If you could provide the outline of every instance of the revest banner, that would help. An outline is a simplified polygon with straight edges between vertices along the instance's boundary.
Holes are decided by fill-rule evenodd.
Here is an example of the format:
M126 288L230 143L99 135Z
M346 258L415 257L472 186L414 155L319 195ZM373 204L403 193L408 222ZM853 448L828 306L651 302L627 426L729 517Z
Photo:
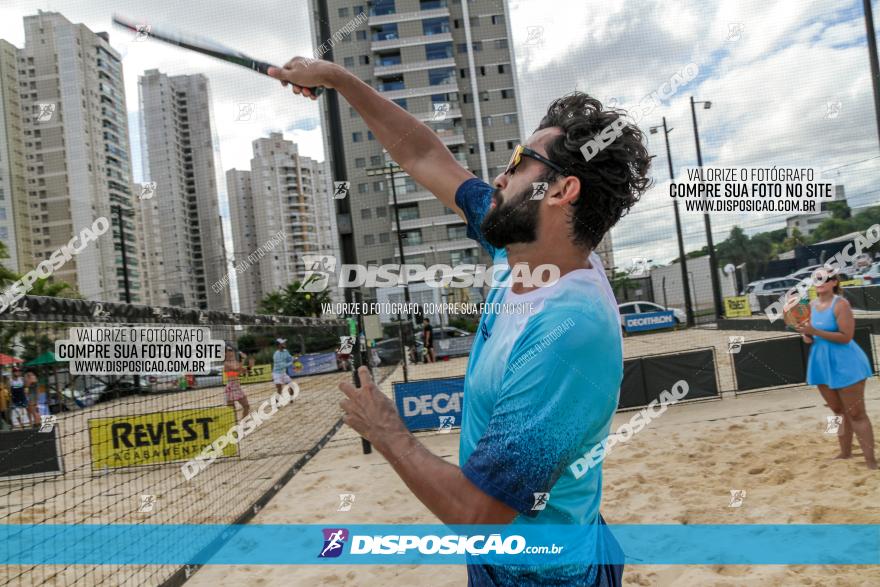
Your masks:
M225 434L236 422L235 411L227 406L158 412L138 415L89 419L89 432L92 470L159 464L192 459L216 439ZM223 456L232 457L238 455L238 444L231 443L223 449Z
M249 368L245 368L241 371L238 379L240 384L244 384L268 382L272 382L272 365L268 364L260 364ZM226 384L228 379L224 370L222 381Z
M748 296L732 296L724 298L724 309L725 317L729 318L742 317L750 317L752 312L751 310Z

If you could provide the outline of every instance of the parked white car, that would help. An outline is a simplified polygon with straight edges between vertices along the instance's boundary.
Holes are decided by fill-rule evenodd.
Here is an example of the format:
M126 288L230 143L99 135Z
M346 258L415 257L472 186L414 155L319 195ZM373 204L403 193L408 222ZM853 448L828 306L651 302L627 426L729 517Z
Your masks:
M875 262L864 272L854 276L862 279L865 285L880 285L880 262Z
M618 305L621 316L639 313L648 313L664 311L672 311L678 324L682 324L686 323L686 314L683 310L675 308L666 308L656 303L645 301L639 301L635 302L628 302Z
M755 281L748 284L743 295L749 295L749 302L752 312L759 312L760 306L757 295L781 295L798 284L802 280L789 277L777 278Z
M822 266L818 264L804 267L792 273L787 277L795 279L799 281L807 277L810 277L815 270Z

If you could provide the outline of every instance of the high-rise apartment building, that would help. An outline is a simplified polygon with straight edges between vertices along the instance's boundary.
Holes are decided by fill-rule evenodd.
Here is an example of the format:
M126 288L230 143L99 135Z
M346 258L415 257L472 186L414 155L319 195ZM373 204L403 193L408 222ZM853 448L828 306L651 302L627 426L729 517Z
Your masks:
M8 269L22 274L33 268L33 261L25 171L24 132L24 113L21 102L18 70L19 50L7 41L0 40L0 241L5 246L8 258L0 260Z
M323 255L338 256L336 219L332 209L332 188L326 164L301 155L293 142L284 139L281 133L271 133L269 137L254 140L250 171L230 170L226 174L236 265L261 248L268 251L259 260L237 275L240 307L241 312L253 312L261 299L270 293L286 287L294 281L302 281L305 274L304 255ZM269 245L274 240L280 244Z
M227 311L231 309L229 286L213 288L227 273L226 255L219 209L217 175L221 165L217 162L208 79L202 74L169 76L156 70L147 70L139 79L143 173L146 182L155 183L155 190L149 198L140 200L143 236L147 294L150 304Z
M335 43L324 58L331 59L432 127L461 164L488 183L504 169L516 144L521 142L516 82L506 3L493 0L310 0L316 48L333 38L334 33L366 11L367 23ZM399 263L392 194L387 177L368 175L368 170L386 164L386 153L356 112L341 98L322 99L322 116L334 180L351 181L351 199L340 211L339 223L343 250L355 252L359 264ZM490 263L490 258L467 236L464 222L404 173L395 181L406 263L445 264ZM412 285L414 301L438 300L439 292ZM610 234L596 250L610 269ZM377 291L377 297L399 299L399 293Z
M58 13L41 12L24 18L25 46L19 53L19 82L23 124L26 184L33 263L46 259L101 216L111 221L112 228L57 270L53 277L71 284L87 299L117 301L126 300L122 248L126 251L130 298L132 302L143 302L142 286L135 231L129 141L122 69L118 53L110 46L107 33L94 33L82 24L74 24Z

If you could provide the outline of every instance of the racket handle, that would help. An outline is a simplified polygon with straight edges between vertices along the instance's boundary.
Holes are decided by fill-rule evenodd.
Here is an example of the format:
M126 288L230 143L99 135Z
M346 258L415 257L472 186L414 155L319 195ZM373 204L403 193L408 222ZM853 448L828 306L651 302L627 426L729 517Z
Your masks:
M271 67L275 67L279 69L278 67L268 63L257 61L253 61L252 65L255 70L265 75L268 75L268 69ZM314 87L306 87L315 97L320 96L323 92L324 88L320 86Z

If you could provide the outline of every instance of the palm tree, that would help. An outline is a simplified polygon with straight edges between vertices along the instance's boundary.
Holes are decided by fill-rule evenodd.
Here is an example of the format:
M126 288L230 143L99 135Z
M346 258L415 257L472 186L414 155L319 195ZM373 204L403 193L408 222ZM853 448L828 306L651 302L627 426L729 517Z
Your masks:
M320 317L322 313L322 305L330 302L329 293L325 291L315 292L299 292L301 285L299 281L294 281L283 289L270 293L261 300L259 307L260 311L264 313L291 316L309 316Z

